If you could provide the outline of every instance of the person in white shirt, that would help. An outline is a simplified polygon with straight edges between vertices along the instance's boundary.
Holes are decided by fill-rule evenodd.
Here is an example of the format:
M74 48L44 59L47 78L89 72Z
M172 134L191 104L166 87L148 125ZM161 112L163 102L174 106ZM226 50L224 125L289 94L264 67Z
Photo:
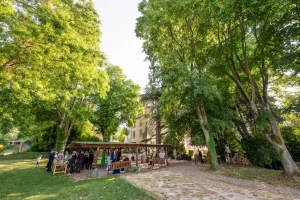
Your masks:
M197 164L199 160L199 150L197 148L193 151L196 152L194 154L195 164Z
M42 157L42 155L41 155L37 157L36 167L39 167L40 162Z
M108 161L106 169L107 170L110 168L112 161L110 158L111 157L109 153L107 155L107 161Z

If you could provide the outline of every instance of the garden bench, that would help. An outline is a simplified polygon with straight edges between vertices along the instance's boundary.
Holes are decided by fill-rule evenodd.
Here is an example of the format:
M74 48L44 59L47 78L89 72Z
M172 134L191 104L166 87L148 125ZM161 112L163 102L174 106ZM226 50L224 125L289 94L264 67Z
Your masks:
M152 167L156 164L160 164L162 168L162 165L166 165L166 161L165 163L166 159L164 158L153 158L152 161L152 163L150 163L151 167L154 168Z
M109 174L109 171L114 171L112 170L120 169L124 168L124 169L126 168L128 172L128 168L131 168L131 161L119 161L111 163L110 168L109 166L107 174Z

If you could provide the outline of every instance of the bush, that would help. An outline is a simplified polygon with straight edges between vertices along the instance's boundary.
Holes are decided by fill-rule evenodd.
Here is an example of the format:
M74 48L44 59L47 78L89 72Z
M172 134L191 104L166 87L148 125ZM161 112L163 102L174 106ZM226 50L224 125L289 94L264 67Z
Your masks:
M192 150L188 150L188 155L192 157L194 155L194 151Z
M285 144L287 148L295 162L300 162L300 135L298 135L294 133L295 131L292 127L284 126L286 127L282 127L281 130L282 136L285 142Z
M39 151L43 152L48 151L53 148L54 148L56 140L56 128L57 127L53 126L46 129L39 135L38 135L29 142L30 141L27 141L25 142L30 144L30 150L28 151L35 152L39 152Z
M10 144L6 146L5 149L8 150L14 150L19 149L17 147L19 146L14 145L10 145Z
M247 157L249 160L253 165L263 167L267 165L272 165L272 163L280 160L280 158L278 154L273 147L266 138L266 136L261 133L254 133L253 136L248 138L243 141L243 148L246 152Z
M0 154L5 150L5 146L1 144L0 145Z

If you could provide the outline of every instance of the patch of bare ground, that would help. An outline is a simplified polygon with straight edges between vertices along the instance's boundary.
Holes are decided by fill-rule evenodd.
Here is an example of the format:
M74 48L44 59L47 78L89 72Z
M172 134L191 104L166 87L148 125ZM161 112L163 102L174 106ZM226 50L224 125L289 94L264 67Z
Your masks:
M208 164L193 164L192 162L184 161L171 161L171 166L151 171L139 173L128 173L121 175L121 178L142 189L158 199L203 199L280 199L300 199L300 190L294 188L277 186L270 185L262 182L253 181L228 177L217 174L207 172L202 170L208 168Z

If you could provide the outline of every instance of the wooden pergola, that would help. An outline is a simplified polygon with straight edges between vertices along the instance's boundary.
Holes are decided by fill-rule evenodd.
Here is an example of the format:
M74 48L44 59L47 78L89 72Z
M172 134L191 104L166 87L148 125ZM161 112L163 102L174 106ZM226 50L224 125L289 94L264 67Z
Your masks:
M139 148L145 149L146 155L147 158L147 148L155 148L164 149L165 153L166 160L166 164L169 165L168 162L168 156L167 154L168 148L172 147L172 145L166 144L155 144L135 143L129 143L109 142L84 142L74 141L67 146L67 149L97 149L97 157L98 157L100 150L104 150L106 149L110 150L119 149L135 149L136 151L136 166L138 166L138 153Z

